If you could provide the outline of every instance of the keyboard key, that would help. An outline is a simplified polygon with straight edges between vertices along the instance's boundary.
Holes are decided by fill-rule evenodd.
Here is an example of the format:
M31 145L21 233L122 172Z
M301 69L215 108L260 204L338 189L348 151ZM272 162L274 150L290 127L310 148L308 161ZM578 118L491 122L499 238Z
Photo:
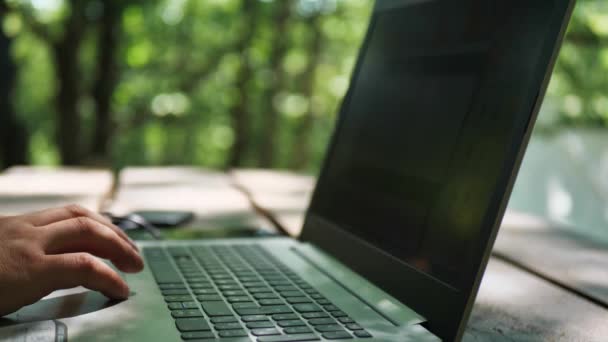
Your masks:
M168 308L171 310L180 310L184 308L181 302L171 302L169 303L168 304Z
M300 292L297 288L291 285L287 285L289 286L276 286L275 288L276 290L281 292L286 291L295 291Z
M257 293L253 295L254 298L259 299L277 299L278 297L273 293Z
M189 295L173 295L169 296L165 296L164 298L166 302L177 302L192 301L193 298Z
M303 321L298 319L294 320L287 320L279 321L278 324L281 327L287 327L300 326L304 326L307 324Z
M346 324L349 323L355 323L355 322L352 318L348 317L341 317L337 319L342 323Z
M248 291L253 294L258 293L265 293L272 292L272 289L268 287L254 287L252 288L248 288Z
M217 330L228 330L241 329L242 327L240 323L238 322L229 322L225 323L218 323L214 325L214 328Z
M223 291L228 290L241 290L241 287L238 285L232 285L222 284L224 285L219 285L218 288Z
M236 317L232 316L222 316L218 317L215 317L211 318L211 322L214 323L225 323L238 322L238 320Z
M351 330L362 330L363 328L359 325L355 323L348 323L350 324L346 324L346 327Z
M227 301L231 303L242 302L247 302L251 301L250 297L246 296L228 296L227 299Z
M211 295L203 295L197 296L197 300L202 302L205 301L223 301L222 297L219 295L213 294Z
M321 339L317 336L309 333L309 334L288 335L274 336L264 336L258 338L258 342L297 342L314 341L318 341Z
M339 317L344 317L348 315L342 311L332 311L329 313L333 316L338 318Z
M173 318L177 318L196 317L201 317L204 315L197 309L192 309L190 310L173 310L171 314Z
M316 318L314 319L310 319L308 322L312 325L316 325L334 324L338 323L332 318Z
M301 313L310 312L322 312L322 309L318 306L315 304L297 304L293 306L295 310Z
M241 319L245 322L263 321L268 319L266 315L250 315L248 316L242 316Z
M303 292L299 291L280 291L280 294L284 297L302 297L306 295Z
M284 301L280 299L262 299L258 301L260 305L265 305L263 306L270 305L279 305L284 304Z
M273 319L277 321L288 320L292 320L300 318L298 316L298 315L291 313L287 313L289 314L276 314L272 316Z
M373 336L370 333L364 330L358 330L354 332L354 335L360 338L370 338Z
M320 332L340 331L344 331L344 330L341 325L337 324L328 324L324 325L319 325L315 326L315 329Z
M207 288L203 288L199 289L194 289L193 292L196 295L217 295L219 294L216 290Z
M287 286L291 284L291 282L287 280L272 280L268 281L268 283L273 286Z
M275 328L262 328L260 329L252 329L251 332L253 335L258 336L274 335L278 335L281 333Z
M182 246L170 246L172 247L167 247L167 251L170 255L174 257L174 258L185 257L188 259L190 258L190 254L187 248Z
M191 283L189 284L192 289L213 289L213 285L211 283L199 282L194 282L196 283Z
M286 299L288 303L293 304L307 303L311 303L312 302L309 298L305 297L290 297Z
M336 311L340 310L339 308L334 305L325 305L324 308L325 310L330 311Z
M258 315L263 314L268 315L280 313L291 313L293 312L291 308L285 305L280 305L276 306L266 306L257 308L253 308L235 309L239 315Z
M327 332L322 334L323 337L330 340L345 339L349 339L353 337L348 333L344 331L335 331L333 332Z
M330 317L329 316L327 313L323 312L310 312L306 313L303 313L302 316L307 319L320 318Z
M318 299L317 302L318 304L323 305L331 305L331 302L329 300L325 299Z
M185 285L184 284L180 282L181 283L169 283L159 284L159 288L162 290L175 289L186 289Z
M207 315L211 317L220 316L232 316L233 314L227 304L221 301L205 301L201 303L203 309Z
M214 274L213 273L212 278L216 280L216 283L222 279L229 279L233 281L233 279L231 275L227 273L223 273L219 274Z
M288 327L284 328L284 332L287 334L296 334L313 333L312 329L306 326L297 326L295 327Z
M274 325L271 321L267 320L266 321L262 321L250 322L246 324L247 328L251 329L268 328L272 328L275 326Z
M266 286L265 285L265 283L261 282L243 282L243 286L247 288L258 287Z
M198 304L197 303L193 301L188 301L190 302L183 302L181 303L183 307L183 308L188 309L193 309L198 308Z
M215 335L211 332L203 331L198 331L194 332L188 332L182 333L181 337L185 340L198 339L214 339Z
M245 296L248 294L244 291L236 290L226 290L228 291L223 291L223 294L226 296Z
M209 324L202 318L181 318L175 320L176 326L178 330L182 332L195 331L207 331L211 330Z
M157 283L161 284L164 283L181 283L182 280L177 271L169 261L167 260L164 261L150 260L149 267Z
M234 309L245 308L255 308L259 307L256 303L252 302L244 302L240 303L236 303L232 304L232 305Z
M237 329L239 330L227 330L219 331L219 333L218 333L220 337L243 337L248 336L247 332L246 331L242 329Z
M187 276L186 279L190 286L200 283L205 284L210 284L209 278L200 273L197 273L196 276Z
M214 283L219 286L220 285L224 285L239 286L239 284L233 280L231 278L230 280L226 279L218 279L220 280L215 280Z

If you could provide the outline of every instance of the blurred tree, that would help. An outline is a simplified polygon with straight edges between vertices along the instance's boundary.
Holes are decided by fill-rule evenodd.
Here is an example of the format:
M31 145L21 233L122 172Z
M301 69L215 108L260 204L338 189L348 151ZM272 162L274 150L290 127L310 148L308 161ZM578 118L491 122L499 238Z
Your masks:
M275 6L273 16L271 20L273 38L270 44L270 50L268 59L268 63L271 73L267 84L264 91L261 95L263 105L260 111L262 118L262 123L263 129L260 129L259 166L265 168L273 167L275 164L275 151L278 147L278 136L277 132L280 128L280 115L274 103L275 98L285 86L287 75L282 64L289 50L289 37L287 34L292 16L293 1L278 1Z
M97 44L97 59L96 74L93 86L92 93L95 105L95 124L92 143L92 149L93 158L105 161L109 158L109 151L112 129L111 100L117 84L119 73L118 67L117 52L120 40L122 14L126 5L124 1L118 0L107 0L102 3L103 5L102 13L99 22Z
M236 52L240 57L235 82L235 87L238 91L238 95L230 110L230 114L234 135L234 139L227 162L227 167L237 167L242 166L250 141L251 110L249 101L251 96L249 86L253 72L252 67L251 48L251 44L255 35L259 19L260 10L258 1L242 0L241 20L239 22L241 32L239 40L236 46Z
M2 82L0 82L0 170L14 165L27 164L28 141L29 137L25 127L15 113L12 100L15 82L15 67L10 53L11 49L12 39L5 34L4 30L0 26L0 75L2 75ZM1 0L0 5L0 22L2 22L9 10L5 2Z
M82 79L79 56L80 48L85 36L86 26L85 10L87 5L87 1L79 0L70 0L67 15L60 30L61 34L54 34L53 30L38 21L33 12L32 6L20 6L23 17L32 33L36 35L41 41L49 47L53 58L57 83L57 91L55 102L57 119L55 135L62 163L66 165L76 165L80 163L84 151L82 135L81 118L78 106L82 87L80 83Z
M315 84L317 68L319 64L323 46L323 33L321 29L322 21L323 17L321 13L315 13L306 21L311 28L307 50L309 51L308 62L298 82L303 94L309 99L309 104L306 111L298 120L295 133L295 139L293 143L292 154L291 168L298 170L302 170L309 166L310 158L311 138L315 114L314 108L311 104L315 89Z

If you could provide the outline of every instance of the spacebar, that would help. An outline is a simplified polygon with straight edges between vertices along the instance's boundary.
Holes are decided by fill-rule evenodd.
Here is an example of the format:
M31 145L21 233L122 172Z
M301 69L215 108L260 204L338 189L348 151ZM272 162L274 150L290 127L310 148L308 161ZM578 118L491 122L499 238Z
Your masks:
M258 342L287 342L310 341L319 341L320 338L314 334L298 334L296 335L292 335L272 336L268 336L258 337Z

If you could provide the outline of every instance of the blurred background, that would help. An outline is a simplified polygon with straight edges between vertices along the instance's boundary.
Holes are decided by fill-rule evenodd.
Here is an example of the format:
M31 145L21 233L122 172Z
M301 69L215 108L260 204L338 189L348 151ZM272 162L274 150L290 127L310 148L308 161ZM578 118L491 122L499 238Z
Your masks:
M117 171L129 165L193 165L220 169L237 168L281 168L315 174L319 169L341 100L348 87L349 79L373 4L371 0L0 0L0 169L15 165L58 165L106 167ZM529 149L510 204L512 208L561 222L584 234L608 242L608 76L608 2L601 0L579 0L569 27Z

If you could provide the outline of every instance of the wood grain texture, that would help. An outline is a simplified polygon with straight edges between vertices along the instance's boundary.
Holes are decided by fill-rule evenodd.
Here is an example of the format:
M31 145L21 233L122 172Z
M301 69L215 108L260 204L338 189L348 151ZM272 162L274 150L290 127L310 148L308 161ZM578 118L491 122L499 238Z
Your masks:
M588 237L563 229L558 224L546 225L520 225L516 226L505 222L495 244L494 251L502 256L536 272L543 276L581 292L608 307L608 248L605 243L593 241Z
M0 214L5 215L18 214L71 204L79 204L89 209L97 211L101 205L104 198L110 191L112 186L112 173L106 170L75 168L20 167L13 167L0 174Z
M596 305L584 300L545 281L499 260L492 258L485 273L467 329L464 341L597 341L606 341L608 334L608 311Z
M195 212L196 219L190 226L198 228L237 227L248 226L264 228L270 226L267 222L257 215L246 196L232 185L232 180L226 173L193 167L131 167L122 171L119 178L119 183L112 204L105 209L119 216L136 210L185 210Z
M262 170L258 169L238 169L230 172L234 182L247 189L252 196L252 198L260 207L264 208L273 213L276 220L293 236L299 236L303 224L304 214L315 186L315 177L304 175L286 171Z

